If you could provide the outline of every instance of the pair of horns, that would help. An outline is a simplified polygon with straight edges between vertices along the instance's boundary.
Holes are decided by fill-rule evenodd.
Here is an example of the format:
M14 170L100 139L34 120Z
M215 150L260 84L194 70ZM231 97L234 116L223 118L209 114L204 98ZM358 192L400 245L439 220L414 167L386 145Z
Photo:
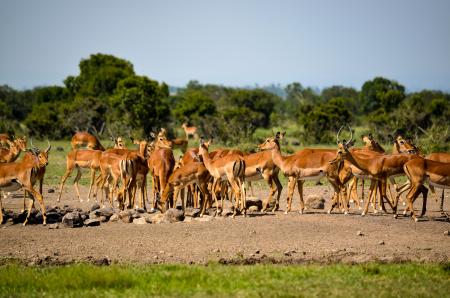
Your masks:
M346 142L344 139L344 144L345 146L349 146L353 139L353 132L349 124L347 124L349 130L351 134L349 141ZM337 134L337 138L336 139L338 145L340 143L339 136L341 132L344 127L344 125L342 125L339 130Z

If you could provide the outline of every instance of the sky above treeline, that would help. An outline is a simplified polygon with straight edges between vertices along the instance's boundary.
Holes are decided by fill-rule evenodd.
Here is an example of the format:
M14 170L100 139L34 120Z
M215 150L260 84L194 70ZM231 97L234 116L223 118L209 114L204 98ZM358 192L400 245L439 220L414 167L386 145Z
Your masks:
M110 54L131 61L137 73L174 86L183 86L191 80L207 83L236 86L300 83L319 88L335 85L351 86L359 89L365 81L381 76L396 80L409 90L434 89L450 91L450 1L444 0L356 0L264 1L252 0L238 1L194 0L140 1L82 0L72 1L50 0L31 1L19 0L10 1L0 0L0 84L6 84L18 89L22 89L45 85L62 85L66 76L79 74L78 63L93 53Z

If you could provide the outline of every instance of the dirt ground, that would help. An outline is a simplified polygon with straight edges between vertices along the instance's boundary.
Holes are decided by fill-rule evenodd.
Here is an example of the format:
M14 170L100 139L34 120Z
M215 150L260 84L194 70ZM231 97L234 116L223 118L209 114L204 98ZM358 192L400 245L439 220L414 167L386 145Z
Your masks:
M373 214L370 208L368 216L360 217L361 212L352 206L351 214L345 215L340 213L326 214L330 201L331 191L330 186L311 186L305 188L305 198L312 196L323 196L326 200L325 210L308 210L302 216L296 211L298 207L298 197L296 193L293 205L295 211L287 215L283 212L286 205L286 188L282 192L280 211L266 214L256 213L245 218L239 216L234 219L226 217L216 217L208 221L195 221L175 223L138 225L119 222L102 223L100 227L66 228L61 225L58 229L51 229L47 226L37 225L3 225L0 229L0 259L14 258L29 264L56 263L67 263L81 261L93 262L136 263L197 263L204 264L209 262L232 263L332 263L336 262L357 263L374 261L387 262L417 261L422 262L448 262L450 255L450 236L444 234L450 229L450 223L442 219L436 200L437 194L431 194L426 217L417 223L406 217L393 218L392 214ZM61 203L56 203L57 193L48 193L48 188L58 189L54 186L44 186L44 195L47 206L66 205L88 209L94 202L80 203L76 199L72 185L67 185ZM3 200L3 208L8 209L19 210L23 199L11 197ZM262 187L256 185L256 196L266 199L267 191ZM421 197L415 204L416 210L422 206ZM449 211L448 195L443 209ZM87 187L81 187L82 194L87 194Z

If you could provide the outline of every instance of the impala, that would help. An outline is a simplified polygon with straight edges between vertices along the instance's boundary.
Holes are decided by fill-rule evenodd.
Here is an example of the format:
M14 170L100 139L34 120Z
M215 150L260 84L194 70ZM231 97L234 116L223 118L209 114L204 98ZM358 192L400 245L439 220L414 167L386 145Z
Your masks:
M100 143L99 139L95 136L85 131L81 132L76 132L73 137L72 136L71 143L72 149L77 149L80 147L87 147L88 149L95 150L99 150L104 151L105 149Z
M423 196L423 205L420 217L424 215L426 211L426 205L428 189L423 185L426 181L431 186L438 188L446 189L450 188L450 163L439 162L419 157L409 161L404 164L404 170L410 182L410 187L407 195L408 209L411 213L412 218L416 221L418 221L414 212L413 203L421 192Z
M181 127L182 127L185 133L186 137L186 139L189 139L189 136L191 136L196 139L198 139L197 131L197 127L193 126L191 126L189 127L187 123L183 123Z
M378 187L380 192L381 198L382 209L386 212L384 205L384 198L393 210L395 216L396 218L397 200L391 201L386 194L386 187L387 179L392 176L404 174L403 165L411 159L417 158L417 156L412 154L402 154L380 155L367 156L363 154L359 154L359 151L353 151L349 149L353 144L354 141L352 140L353 134L350 127L351 136L350 141L346 142L344 139L343 143L339 141L339 135L343 127L341 127L337 134L338 148L336 160L345 159L347 160L361 170L367 173L379 181ZM366 214L368 208L369 200L367 200L362 216Z
M220 215L223 209L224 198L222 197L220 209L219 207L215 189L221 181L228 181L234 193L235 199L235 205L232 217L234 218L240 205L240 209L244 216L246 216L246 204L245 181L245 162L241 155L235 153L229 154L215 160L211 158L208 151L211 140L205 143L201 138L199 149L199 154L202 158L204 164L213 178L212 191L212 195L216 205L216 214Z
M31 201L29 205L27 216L23 224L24 226L28 221L32 207L34 204L34 200L37 199L40 206L43 217L43 224L46 225L46 211L42 194L35 190L33 186L36 180L40 168L45 167L48 163L48 153L51 148L50 144L49 146L44 152L36 148L31 149L32 155L26 154L22 161L0 164L0 190L5 191L14 191L22 189L31 194ZM1 196L0 198L0 224L3 220L3 216L1 202Z

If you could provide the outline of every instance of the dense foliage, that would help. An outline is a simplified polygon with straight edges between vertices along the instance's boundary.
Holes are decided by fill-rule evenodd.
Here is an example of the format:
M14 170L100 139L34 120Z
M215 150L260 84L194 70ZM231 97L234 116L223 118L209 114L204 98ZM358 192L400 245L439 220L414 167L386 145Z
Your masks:
M150 131L165 127L172 133L183 123L199 126L201 135L213 137L228 145L252 141L256 128L291 127L291 135L298 137L302 144L332 142L336 131L343 123L351 123L355 126L364 126L383 141L387 141L387 135L398 129L421 141L426 150L449 150L450 112L450 94L439 91L424 90L419 92L407 93L404 86L397 82L383 77L377 77L364 83L360 91L350 87L332 86L319 91L295 81L282 90L273 85L266 88L234 88L209 84L203 85L194 80L169 95L169 85L136 74L130 62L112 55L94 54L80 62L78 75L65 77L63 86L53 86L37 87L30 90L17 90L5 85L0 87L0 131L26 133L32 136L46 136L50 138L68 138L76 130L88 130L100 133L105 127L117 134L125 134L131 131L137 135L147 135Z

